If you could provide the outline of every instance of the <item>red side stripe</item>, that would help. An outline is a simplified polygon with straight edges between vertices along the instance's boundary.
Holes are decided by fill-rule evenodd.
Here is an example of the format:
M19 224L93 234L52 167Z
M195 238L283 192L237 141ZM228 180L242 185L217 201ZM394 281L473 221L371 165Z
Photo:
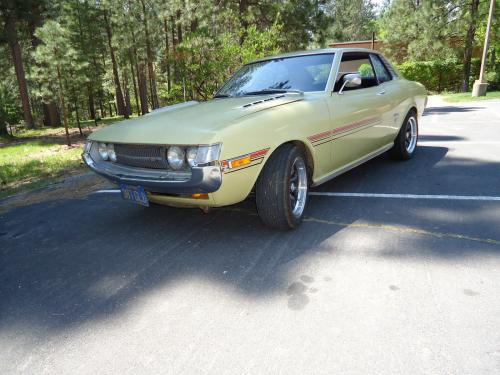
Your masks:
M267 149L265 149L251 153L250 155L251 159L255 159L263 156L266 155L269 150L269 148Z
M331 133L330 131L326 131L326 132L319 133L308 137L308 139L312 142L318 141L318 140L329 137Z
M349 130L359 127L364 126L376 120L376 117L370 117L354 123L346 125L342 127L336 129L331 133L336 134Z
M364 126L376 121L377 117L370 117L347 125L346 125L333 130L320 133L309 136L308 140L312 142L316 142L327 138L333 135Z

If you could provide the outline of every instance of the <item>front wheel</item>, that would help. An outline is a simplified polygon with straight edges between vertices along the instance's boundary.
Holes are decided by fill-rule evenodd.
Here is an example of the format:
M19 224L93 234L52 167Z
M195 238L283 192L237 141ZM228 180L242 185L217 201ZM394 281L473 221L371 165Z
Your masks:
M395 141L393 147L390 151L393 158L400 160L407 160L412 158L415 152L418 140L418 123L417 116L416 112L412 110L406 117Z
M268 226L279 229L291 229L296 227L301 223L307 202L308 184L308 176L305 158L300 148L291 144L287 144L282 146L272 154L265 166L258 179L256 185L256 199L257 209L260 219Z

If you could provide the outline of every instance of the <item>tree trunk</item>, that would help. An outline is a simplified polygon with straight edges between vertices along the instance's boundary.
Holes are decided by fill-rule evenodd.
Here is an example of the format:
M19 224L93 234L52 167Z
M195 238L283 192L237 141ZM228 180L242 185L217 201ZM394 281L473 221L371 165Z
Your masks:
M94 99L94 94L93 85L91 81L87 84L88 101L88 105L89 117L94 120L95 123L96 121L96 117Z
M144 72L144 64L139 62L136 44L135 35L132 31L133 44L133 48L135 60L136 69L138 84L138 88L142 115L148 113L147 88L147 83L146 78Z
M27 85L24 68L21 51L15 25L15 20L10 16L6 16L5 27L7 33L8 43L10 47L15 69L19 90L23 112L24 120L28 128L34 128L34 122L31 110Z
M78 102L76 99L74 102L75 110L75 112L77 124L79 131L80 135L83 136L83 133L81 127L79 113Z
M141 109L142 115L148 113L147 94L146 79L144 71L144 65L141 63L138 70L138 75L139 93L141 105Z
M49 125L54 126L60 126L61 124L61 118L58 107L54 101L51 101L45 105L48 110L48 115Z
M172 51L173 57L172 55L173 67L173 81L176 82L177 80L177 73L176 54L176 49L177 43L176 45L175 25L175 20L173 16L171 18L171 22L172 28L171 26L172 44Z
M192 20L190 26L190 30L191 32L195 32L197 30L198 26L198 19L196 18Z
M0 135L7 135L9 134L7 128L7 123L0 120Z
M60 126L61 124L61 119L59 113L56 103L52 100L48 102L43 102L43 108L44 118L43 122L44 126Z
M128 80L128 75L126 71L125 70L123 76L124 86L125 102L126 108L126 112L128 116L130 116L132 112L131 105L129 89Z
M471 62L474 45L474 41L476 30L477 17L479 5L480 0L471 0L470 4L469 17L470 15L469 25L466 36L465 43L463 62L463 69L461 91L466 93L469 89L469 80L471 72Z
M143 14L144 32L145 30L146 46L147 59L149 82L150 80L150 93L152 105L153 109L158 108L159 105L158 100L156 80L153 63L154 57L152 52L150 40L149 29L147 19L147 14L144 0L140 0L142 6Z
M36 28L41 26L43 24L43 20L42 11L44 11L43 7L43 3L32 2L31 7L31 16L28 20L28 28L32 46L34 51L41 42L35 35ZM43 122L44 126L61 126L61 121L57 106L53 99L46 102L42 100L42 106L44 117Z
M177 30L178 44L182 43L183 39L182 27L181 18L182 14L181 10L177 10L176 14L177 20Z
M71 146L71 141L68 128L68 124L67 111L65 106L65 102L63 93L62 78L60 68L61 67L57 66L57 71L59 90L59 96L61 107L63 114L63 118L65 129L67 144L69 146Z
M115 89L116 101L118 114L122 115L126 118L128 118L128 115L125 110L125 106L124 101L123 94L120 83L117 64L115 57L114 50L112 44L112 32L110 23L107 15L107 11L104 11L103 16L104 14L105 25L108 42L112 64L113 75L114 77Z
M98 91L99 99L100 119L106 117L105 107L103 101L102 89Z
M130 65L132 76L133 85L134 97L136 105L136 110L139 117L141 115L141 111L139 101L137 88L136 79L134 71L134 64L132 54L130 50L129 51L129 55Z
M59 114L59 110L57 107L56 103L54 103L51 99L51 101L47 103L43 102L43 124L46 126L61 126L61 117Z
M171 78L170 55L169 38L167 20L165 16L164 21L165 45L165 65L167 77L167 88L169 93L170 93L171 87Z

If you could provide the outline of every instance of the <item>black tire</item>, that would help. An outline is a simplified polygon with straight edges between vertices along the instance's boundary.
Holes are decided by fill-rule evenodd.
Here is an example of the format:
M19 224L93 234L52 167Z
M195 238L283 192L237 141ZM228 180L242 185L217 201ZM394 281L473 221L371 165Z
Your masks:
M306 160L301 149L293 144L285 144L279 148L273 153L260 174L256 184L255 190L257 210L260 218L264 224L270 227L283 230L296 228L301 223L304 213L307 200L308 176L306 165ZM298 182L296 191L300 191L300 213L294 211L292 197L293 193L292 182L296 179L302 181L302 189L298 189ZM304 190L304 170L305 172L305 195ZM297 165L301 172L296 171ZM292 170L293 168L295 172L294 177ZM299 202L298 197L295 202Z
M414 155L416 151L418 142L418 119L417 114L415 110L411 110L407 115L404 120L400 130L394 142L394 147L390 150L390 154L393 159L400 160L407 160L411 159ZM411 122L414 121L414 125L416 128L416 137L414 146L408 150L408 132L411 131Z

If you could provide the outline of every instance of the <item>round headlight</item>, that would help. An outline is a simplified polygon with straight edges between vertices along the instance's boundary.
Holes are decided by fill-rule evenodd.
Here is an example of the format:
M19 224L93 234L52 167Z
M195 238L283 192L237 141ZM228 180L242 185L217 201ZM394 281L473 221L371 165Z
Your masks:
M104 160L108 160L109 158L107 145L104 143L99 143L98 146L98 150L100 157Z
M196 166L196 160L198 151L198 147L189 147L187 150L186 154L186 158L188 163L191 167Z
M109 160L113 162L116 162L117 158L116 159L116 154L114 150L114 145L110 143L110 144L107 145L107 151Z
M168 148L167 157L168 162L172 169L177 170L182 169L184 165L185 155L184 150L181 148L177 146L172 146Z

